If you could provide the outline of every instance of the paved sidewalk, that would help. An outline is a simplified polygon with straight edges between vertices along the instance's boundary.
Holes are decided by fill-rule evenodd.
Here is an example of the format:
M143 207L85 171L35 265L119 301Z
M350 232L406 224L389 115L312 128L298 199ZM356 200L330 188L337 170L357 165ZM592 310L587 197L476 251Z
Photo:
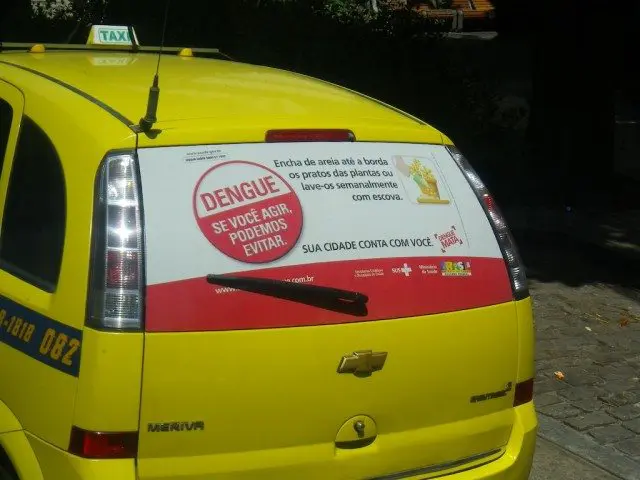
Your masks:
M521 210L505 213L516 236L531 283L537 337L535 402L539 415L541 437L625 480L640 480L640 212L575 214Z
M544 439L538 438L533 467L529 480L617 480L618 478L597 467L592 464Z
M540 435L545 438L625 479L640 480L640 304L606 285L587 285L572 287L557 283L542 283L533 281L531 287L534 303L537 336L535 402L540 418Z

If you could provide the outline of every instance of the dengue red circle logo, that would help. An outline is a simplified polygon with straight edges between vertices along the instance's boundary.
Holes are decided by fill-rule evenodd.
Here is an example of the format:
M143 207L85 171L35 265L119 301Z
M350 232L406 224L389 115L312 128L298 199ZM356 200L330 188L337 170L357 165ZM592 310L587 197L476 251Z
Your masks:
M246 161L231 161L217 165L205 172L196 185L193 198L194 213L200 229L209 242L222 253L234 259L248 263L265 263L274 261L284 256L296 245L302 231L303 217L301 205L297 195L286 180L277 173L261 165Z

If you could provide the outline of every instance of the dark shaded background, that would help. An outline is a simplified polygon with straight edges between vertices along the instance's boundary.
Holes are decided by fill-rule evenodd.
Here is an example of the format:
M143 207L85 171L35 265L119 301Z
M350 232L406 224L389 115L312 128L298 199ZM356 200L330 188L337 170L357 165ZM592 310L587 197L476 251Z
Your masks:
M166 45L216 47L239 60L283 68L316 76L366 93L420 117L446 133L466 153L502 206L545 206L562 211L569 205L573 210L619 212L640 207L640 189L637 181L614 170L616 98L621 98L626 118L640 120L640 70L636 66L640 43L640 1L598 2L571 0L554 1L494 0L497 10L496 20L481 24L465 23L467 30L495 30L499 34L492 39L452 38L441 35L450 27L421 21L407 11L381 15L379 22L339 21L334 17L317 13L323 0L258 1L228 0L204 1L172 0L166 34ZM134 25L141 43L148 45L160 44L165 3L157 0L110 0L108 9L91 12L79 22L32 19L27 0L3 0L0 28L1 40L85 43L91 21ZM562 277L569 283L612 280L608 264L628 261L603 251L595 252L568 239L558 242L545 233L516 232L527 259L539 266L541 278ZM619 284L636 285L626 272ZM588 259L594 265L578 269Z
M480 25L500 32L494 40L453 39L419 35L419 29L435 31L448 27L416 25L400 13L386 20L384 33L362 24L345 25L313 11L322 1L261 1L221 0L214 1L172 1L165 42L169 45L214 46L242 61L270 65L314 75L354 88L393 104L443 129L472 159L498 197L505 201L556 205L587 206L609 204L617 209L638 201L628 179L613 174L614 137L614 92L624 90L626 97L638 102L639 75L633 60L638 55L640 1L619 2L614 5L575 0L551 1L496 0L497 18L493 25ZM102 18L103 23L132 24L143 44L159 44L165 3L157 0L111 0L107 9L93 12L80 22L35 20L28 14L28 0L4 0L0 37L14 41L85 41L90 20ZM531 108L526 128L515 128L506 121L495 121L496 99L506 95L526 99ZM468 29L478 27L467 22Z

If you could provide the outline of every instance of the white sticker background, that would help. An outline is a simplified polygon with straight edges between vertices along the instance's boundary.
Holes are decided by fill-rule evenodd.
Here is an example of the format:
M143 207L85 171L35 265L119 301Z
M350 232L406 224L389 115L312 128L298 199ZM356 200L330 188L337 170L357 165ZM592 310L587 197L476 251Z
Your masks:
M413 144L355 143L247 144L139 149L144 208L147 257L147 281L149 285L205 276L210 273L220 274L321 262L400 257L480 257L501 258L501 252L481 206L466 180L443 146ZM194 189L205 173L213 167L231 161L245 161L259 164L279 174L296 192L302 207L303 223L302 232L294 248L282 257L269 263L253 264L233 259L217 250L199 228L194 211ZM448 246L444 253L436 236L450 232L453 226L462 243ZM195 152L224 150L224 159L186 161ZM327 243L344 244L355 241L357 249L327 251ZM340 188L341 184L371 185L367 182L388 184L386 188ZM385 248L361 248L362 242L381 244L382 239L388 244ZM435 185L439 201L418 200L422 194L433 195ZM391 246L391 240L418 241L415 245ZM422 175L413 162L416 158L431 173ZM336 159L340 165L319 165L319 160ZM430 239L432 246L419 245L423 239ZM237 182L238 178L229 178L229 186ZM365 159L378 161L367 166ZM404 160L398 168L398 157ZM283 166L291 159L291 166Z

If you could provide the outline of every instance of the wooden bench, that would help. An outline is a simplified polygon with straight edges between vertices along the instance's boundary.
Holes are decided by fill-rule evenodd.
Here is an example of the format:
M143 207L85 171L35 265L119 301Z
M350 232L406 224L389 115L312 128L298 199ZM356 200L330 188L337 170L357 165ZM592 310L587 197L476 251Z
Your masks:
M431 3L421 3L414 8L419 12L432 18L443 19L451 19L454 15L454 11L462 11L464 20L482 20L492 18L494 11L494 7L490 0L453 0L450 9L434 9Z

